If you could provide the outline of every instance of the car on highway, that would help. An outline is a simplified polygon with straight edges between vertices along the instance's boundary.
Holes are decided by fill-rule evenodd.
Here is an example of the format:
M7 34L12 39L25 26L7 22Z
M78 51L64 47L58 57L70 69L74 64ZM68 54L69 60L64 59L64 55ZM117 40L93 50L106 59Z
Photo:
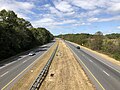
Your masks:
M80 46L75 47L78 49L80 49Z
M30 56L34 56L35 54L34 50L33 52L32 50L28 55Z

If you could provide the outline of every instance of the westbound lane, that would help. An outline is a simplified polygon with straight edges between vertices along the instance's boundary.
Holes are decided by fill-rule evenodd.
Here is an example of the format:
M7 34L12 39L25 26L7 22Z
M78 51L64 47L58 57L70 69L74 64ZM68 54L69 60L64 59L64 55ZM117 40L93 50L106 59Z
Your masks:
M106 62L104 62L104 63L99 60L95 58L90 55L89 55L88 51L87 54L85 50L84 51L80 49L80 50L76 48L76 46L68 42L65 43L71 48L71 49L79 59L78 62L81 64L88 75L90 79L95 86L97 90L120 90L120 69L119 65L118 68L117 66L118 70L112 68L108 66Z
M7 64L7 65L0 67L0 90L12 80L18 75L31 64L44 53L55 43L54 42L50 43L49 43L40 47L34 50L38 50L40 51L36 51L36 55L32 56L27 55L23 55L20 59L19 57L19 60L17 60Z

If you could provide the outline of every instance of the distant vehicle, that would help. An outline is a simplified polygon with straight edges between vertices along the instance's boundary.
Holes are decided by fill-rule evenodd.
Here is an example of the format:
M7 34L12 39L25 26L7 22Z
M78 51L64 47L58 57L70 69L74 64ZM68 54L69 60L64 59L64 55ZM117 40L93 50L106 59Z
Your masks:
M36 52L32 51L27 55L32 56L36 54L34 53Z
M80 46L75 47L78 49L80 49Z

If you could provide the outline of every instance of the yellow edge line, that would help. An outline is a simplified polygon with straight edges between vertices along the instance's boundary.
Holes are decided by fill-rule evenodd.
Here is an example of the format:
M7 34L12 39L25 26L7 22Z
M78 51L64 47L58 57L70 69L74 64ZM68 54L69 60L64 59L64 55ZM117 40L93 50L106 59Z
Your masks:
M74 52L71 48L67 45L69 48L80 61L89 72L96 81L100 86L103 90L105 90L105 89L102 85L96 78L92 73L82 61Z
M20 73L7 84L0 90L3 90L10 84L17 78L26 70L31 66L43 56L47 53L47 51L49 51L55 43L51 46L51 47L39 57L32 63L27 67Z

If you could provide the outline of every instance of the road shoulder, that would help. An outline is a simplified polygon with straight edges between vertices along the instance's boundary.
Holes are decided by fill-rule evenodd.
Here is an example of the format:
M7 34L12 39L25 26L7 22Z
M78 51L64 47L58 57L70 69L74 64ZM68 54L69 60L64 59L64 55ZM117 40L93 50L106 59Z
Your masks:
M53 52L57 45L57 43L53 45L40 59L34 64L32 68L23 75L14 85L11 89L12 90L17 90L15 89L20 90L29 90L35 80L38 76L40 72L47 62Z
M100 57L104 58L114 64L120 66L120 61L118 61L113 58L109 57L109 56L98 52L90 49L86 47L80 45L72 42L69 42L75 45L79 46L84 49L90 52L99 56Z

